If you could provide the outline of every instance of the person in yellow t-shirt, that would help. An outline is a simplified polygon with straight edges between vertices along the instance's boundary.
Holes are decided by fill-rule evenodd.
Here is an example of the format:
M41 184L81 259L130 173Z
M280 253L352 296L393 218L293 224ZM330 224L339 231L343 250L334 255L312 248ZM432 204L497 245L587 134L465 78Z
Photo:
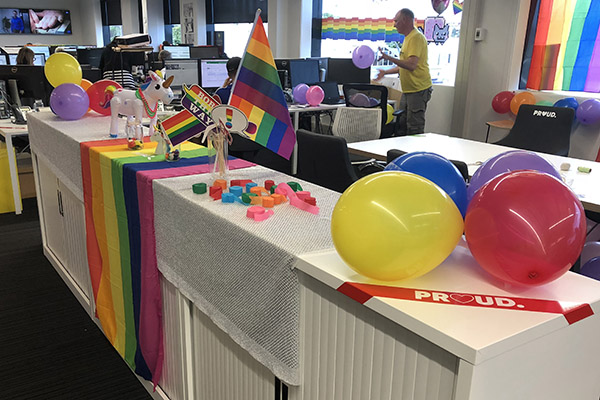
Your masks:
M394 25L397 31L405 36L398 60L382 51L379 60L383 59L391 62L397 66L386 70L379 70L376 80L380 80L385 75L399 73L402 92L399 108L405 110L400 116L398 134L402 135L423 133L425 125L425 111L433 90L428 63L428 56L427 41L425 37L414 25L414 13L409 9L405 8L398 11L394 18Z

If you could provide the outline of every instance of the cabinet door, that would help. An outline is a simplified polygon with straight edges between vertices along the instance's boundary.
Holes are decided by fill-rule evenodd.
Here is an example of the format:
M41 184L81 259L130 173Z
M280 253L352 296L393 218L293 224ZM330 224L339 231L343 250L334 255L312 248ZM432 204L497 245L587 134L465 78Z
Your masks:
M63 265L65 262L65 250L63 220L63 211L60 199L61 194L57 178L44 162L38 158L37 160L38 172L38 183L39 181L38 195L41 199L43 222L42 231L46 246Z
M86 244L85 217L85 211L83 202L76 197L65 185L59 182L59 187L63 220L63 225L65 245L65 259L63 265L66 270L76 283L87 298L88 303L91 295L91 285L87 259Z

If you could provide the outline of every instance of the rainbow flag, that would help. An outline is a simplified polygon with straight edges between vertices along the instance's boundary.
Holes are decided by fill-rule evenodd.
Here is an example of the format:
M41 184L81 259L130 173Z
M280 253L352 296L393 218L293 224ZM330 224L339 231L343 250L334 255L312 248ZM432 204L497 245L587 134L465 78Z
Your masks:
M523 68L524 77L527 81L526 88L538 90L561 90L596 92L600 92L600 0L537 0L534 20L530 27L524 62L529 61L529 69Z
M162 326L162 302L156 256L152 180L157 179L210 172L206 148L190 143L183 143L180 154L181 158L178 162L164 162L164 155L153 156L156 143L146 142L144 149L135 152L128 150L125 138L81 143L82 176L83 180L87 251L90 274L97 315L105 335L118 352L138 375L157 384L161 376L163 357ZM253 165L242 160L233 160L228 165L232 169Z
M248 118L249 122L254 123L257 127L256 133L249 135L250 139L289 160L296 142L296 137L270 47L259 12L257 12L255 23L237 74L232 91L229 104L241 110Z
M457 14L463 11L463 7L464 1L456 0L454 0L453 3L453 10L454 14Z

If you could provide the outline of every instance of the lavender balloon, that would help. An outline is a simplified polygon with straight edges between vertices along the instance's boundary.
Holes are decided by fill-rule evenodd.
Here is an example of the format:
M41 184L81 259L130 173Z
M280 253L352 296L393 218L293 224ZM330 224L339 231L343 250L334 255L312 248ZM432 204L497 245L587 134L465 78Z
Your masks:
M588 99L583 102L577 107L576 114L577 120L581 123L585 125L592 125L596 123L600 122L600 101L597 99Z
M598 280L600 280L600 257L594 257L586 262L580 269L580 273L585 276Z
M368 96L366 94L358 92L350 96L349 101L349 102L351 106L360 107L371 107L370 101Z
M89 107L89 98L85 90L79 85L71 83L65 83L56 87L52 92L50 98L50 106L53 112L61 118L67 120L76 120L82 117L87 111Z
M372 65L375 58L375 53L370 47L365 45L362 45L355 48L352 53L352 60L354 64L357 68L364 69L369 67Z
M308 84L302 83L295 86L292 92L295 103L296 102L299 104L307 104L307 101L306 94L309 88Z
M504 173L520 170L532 170L548 174L562 181L560 174L552 164L536 153L524 150L512 150L500 154L489 159L482 164L471 178L467 191L467 196L469 203L478 190L488 182L497 176Z

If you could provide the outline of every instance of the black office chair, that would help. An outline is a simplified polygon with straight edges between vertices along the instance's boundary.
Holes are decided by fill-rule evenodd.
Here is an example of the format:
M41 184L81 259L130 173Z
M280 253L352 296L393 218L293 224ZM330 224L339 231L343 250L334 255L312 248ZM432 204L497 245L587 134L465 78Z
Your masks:
M344 96L347 107L376 108L381 108L381 132L380 137L387 137L392 136L388 130L393 130L393 125L386 125L387 119L387 111L388 89L382 85L360 84L343 84L343 90Z
M359 179L349 159L346 140L341 137L317 134L302 129L298 129L297 134L298 154L297 177L307 181L330 189L341 193L354 182Z
M466 163L462 161L454 160L448 160L456 166L464 180L467 182L469 181L469 176L468 167ZM389 149L386 155L386 160L388 164L397 158L408 153L402 150L394 149Z
M495 143L499 145L563 156L568 156L570 144L570 136L575 113L572 108L562 107L555 107L535 105L524 105L519 108L514 125L506 137Z

